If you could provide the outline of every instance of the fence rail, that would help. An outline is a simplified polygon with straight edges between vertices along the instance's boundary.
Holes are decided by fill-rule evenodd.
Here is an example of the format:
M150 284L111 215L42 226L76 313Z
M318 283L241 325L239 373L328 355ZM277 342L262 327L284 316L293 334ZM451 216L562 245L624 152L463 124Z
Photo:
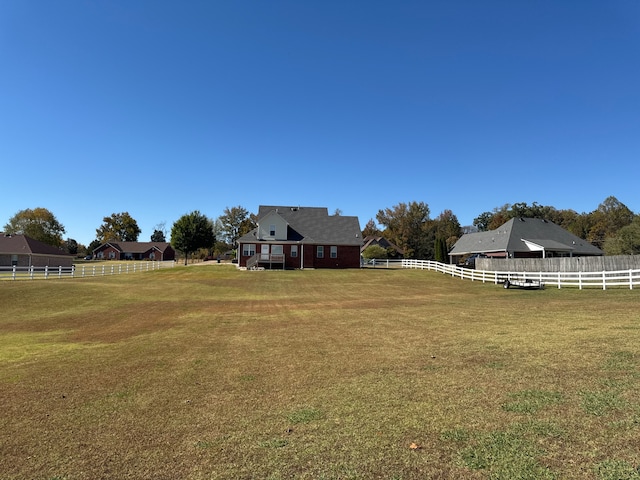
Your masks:
M0 279L16 280L25 279L33 280L38 279L65 278L78 278L134 273L150 271L174 267L176 263L175 261L145 261L146 262L107 263L103 263L95 265L85 264L66 267L59 266L53 267L33 267L35 266L25 267L12 266L10 267L0 267Z
M393 260L382 259L368 262L364 267L375 268L401 268L430 270L464 279L486 283L503 284L506 280L533 281L545 286L554 286L558 288L597 288L605 290L609 288L621 287L632 289L640 285L640 269L633 269L612 271L590 272L537 272L476 270L428 260L413 260L409 259Z

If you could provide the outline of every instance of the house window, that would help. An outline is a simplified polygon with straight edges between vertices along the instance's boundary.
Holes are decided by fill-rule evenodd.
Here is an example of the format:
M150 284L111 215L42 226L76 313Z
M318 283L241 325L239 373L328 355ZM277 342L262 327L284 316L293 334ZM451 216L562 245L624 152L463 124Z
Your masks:
M155 252L151 252L149 255L149 259L152 260L156 259L155 258Z
M115 259L115 255L116 256L114 251L109 251L108 258L111 259Z
M275 237L276 235L276 228L275 224L271 224L269 228L269 234L271 237Z
M322 245L318 246L317 247L317 258L324 258L324 246L320 246Z
M242 255L245 256L251 256L255 255L256 251L256 245L254 244L243 244L243 250Z
M294 258L298 256L298 246L296 245L292 245L291 247L291 251L290 256Z
M283 246L281 245L272 245L271 248L271 254L274 255L282 255L283 253Z
M17 254L13 254L11 257L11 265L13 266L17 266L18 264L18 256Z
M337 258L337 246L331 246L330 249L330 258Z

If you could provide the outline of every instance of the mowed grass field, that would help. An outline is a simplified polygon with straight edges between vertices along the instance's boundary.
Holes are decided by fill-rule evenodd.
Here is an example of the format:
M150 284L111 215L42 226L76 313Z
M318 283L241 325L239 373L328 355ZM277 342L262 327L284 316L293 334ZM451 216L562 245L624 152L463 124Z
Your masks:
M401 479L444 478L467 479L618 479L640 478L640 292L636 290L505 290L500 286L466 281L427 271L381 270L241 272L229 265L181 267L145 273L81 279L0 282L0 477L4 479Z

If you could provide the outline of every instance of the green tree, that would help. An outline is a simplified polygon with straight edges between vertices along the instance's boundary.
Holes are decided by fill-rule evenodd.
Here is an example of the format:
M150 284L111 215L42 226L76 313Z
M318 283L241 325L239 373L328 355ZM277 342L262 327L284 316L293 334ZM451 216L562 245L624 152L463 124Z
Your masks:
M434 256L436 261L443 263L447 263L448 257L448 251L446 239L441 236L437 236L435 240L435 252Z
M640 254L640 216L636 215L631 223L619 229L615 237L608 237L605 241L604 246L604 250L607 255L635 255Z
M442 212L434 221L435 235L437 240L439 239L444 240L443 258L447 258L448 251L449 251L461 236L461 227L457 218L452 211L447 209ZM437 255L436 256L436 260L438 260Z
M164 232L161 230L157 230L156 228L150 238L151 242L164 242L166 241Z
M489 226L492 220L493 216L493 212L483 212L477 217L473 221L473 225L477 228L479 232L487 231L489 230Z
M501 207L496 207L490 212L484 212L474 219L473 225L477 227L479 231L485 231L494 230L512 218L509 212L510 204L506 204Z
M183 252L185 256L185 264L186 266L189 254L203 248L209 249L213 247L215 243L215 238L213 226L213 222L205 216L196 210L179 218L173 225L171 232L171 244L175 249Z
M53 213L45 208L39 207L34 209L27 209L18 211L8 222L4 227L4 234L21 234L50 245L57 247L63 247L63 238L62 236L65 232L65 228L56 218Z
M162 222L160 223L154 227L154 231L150 238L151 242L166 242L166 222Z
M76 240L69 238L68 237L64 243L64 247L65 251L70 254L74 255L78 254L79 246Z
M409 203L400 203L392 208L378 211L376 218L379 224L387 227L383 235L405 251L405 258L431 258L433 250L433 231L430 227L429 208L426 203L413 201Z
M136 221L132 218L128 212L124 212L120 213L114 213L109 217L103 217L103 224L96 230L97 238L102 244L111 241L137 241L141 231Z
M102 245L102 243L100 240L96 239L95 239L86 247L87 251L88 256L89 255L93 255L93 251Z
M235 207L225 207L223 214L218 219L220 223L222 235L228 244L232 246L236 244L238 238L248 232L256 226L249 216L249 211L239 205Z
M388 256L387 250L379 245L371 245L365 249L362 253L363 258L368 260L373 259L386 259Z
M379 236L381 232L380 231L377 227L376 222L372 219L370 219L367 223L362 231L362 233L363 237L374 236Z
M596 210L589 214L590 226L586 239L600 248L604 248L604 244L609 237L615 237L620 229L632 223L635 215L630 209L616 198L611 195L601 203Z

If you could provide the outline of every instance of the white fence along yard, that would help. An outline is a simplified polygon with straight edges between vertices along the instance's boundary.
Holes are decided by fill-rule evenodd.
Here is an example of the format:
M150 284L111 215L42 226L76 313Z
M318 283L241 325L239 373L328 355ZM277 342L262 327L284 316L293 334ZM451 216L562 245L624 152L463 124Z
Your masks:
M640 269L633 269L613 271L591 272L541 272L491 271L470 269L428 260L414 260L408 259L394 260L378 259L363 266L370 268L400 268L429 270L472 281L480 281L484 283L504 284L507 280L525 281L530 280L547 287L551 286L559 288L597 288L605 290L609 288L620 287L632 289L636 286L640 286Z
M176 263L175 261L165 261L161 262L151 261L137 262L89 264L74 265L69 267L55 266L57 267L20 267L16 266L4 267L0 267L0 279L8 279L12 280L27 279L76 278L111 275L134 273L150 271L174 267Z

